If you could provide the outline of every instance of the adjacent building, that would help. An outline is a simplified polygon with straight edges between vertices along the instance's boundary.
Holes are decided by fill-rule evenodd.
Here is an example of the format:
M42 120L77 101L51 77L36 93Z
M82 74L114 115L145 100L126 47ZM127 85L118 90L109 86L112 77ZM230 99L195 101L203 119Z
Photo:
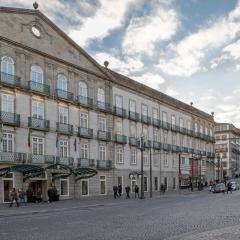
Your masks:
M233 124L227 123L216 123L215 130L215 141L216 139L215 150L216 154L215 155L215 178L221 180L225 179L226 178L234 178L239 175L240 171L239 172L240 166L240 129L235 127Z
M12 187L21 188L32 188L35 193L40 190L47 200L47 190L52 183L58 188L60 199L87 196L112 194L113 185L130 186L133 191L135 184L140 185L140 167L142 159L144 166L144 191L149 191L150 183L149 174L151 161L152 165L152 182L154 191L159 191L161 183L165 184L169 190L177 189L180 178L182 186L188 184L190 179L211 180L214 176L214 168L211 163L214 158L214 121L213 116L117 73L100 65L45 16L38 10L7 8L1 7L0 12L0 50L1 70L0 79L1 112L0 182L0 202L9 202L9 192ZM142 156L139 148L139 137L144 137L144 150Z

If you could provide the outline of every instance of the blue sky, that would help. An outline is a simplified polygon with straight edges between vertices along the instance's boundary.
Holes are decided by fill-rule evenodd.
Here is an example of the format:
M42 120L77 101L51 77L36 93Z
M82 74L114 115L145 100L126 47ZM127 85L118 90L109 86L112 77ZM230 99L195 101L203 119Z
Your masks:
M107 59L110 63L109 68L114 70L187 103L193 102L194 106L209 113L214 112L216 121L231 122L240 128L240 5L240 0L102 0L53 0L49 1L39 0L39 9L46 15L101 64ZM32 2L27 0L0 0L0 6L6 6L32 8Z

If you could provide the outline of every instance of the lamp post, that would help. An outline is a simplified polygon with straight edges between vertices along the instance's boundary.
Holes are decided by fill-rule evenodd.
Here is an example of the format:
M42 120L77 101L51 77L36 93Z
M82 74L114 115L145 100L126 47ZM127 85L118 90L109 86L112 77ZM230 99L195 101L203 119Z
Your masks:
M144 181L143 176L144 172L143 171L143 152L145 148L144 149L145 145L144 147L144 140L142 135L139 142L139 147L141 151L141 187L140 185L141 189L140 199L144 199L144 194L143 183L144 185L143 179Z
M181 190L181 155L179 152L179 163L178 161L179 168L178 170L179 174L179 178L178 176L179 182L179 190Z
M218 179L217 177L218 181L219 182L220 177L219 179L220 169L220 157L218 153L217 158L218 165L217 163L218 169Z
M152 198L152 159L151 146L150 147L150 198Z

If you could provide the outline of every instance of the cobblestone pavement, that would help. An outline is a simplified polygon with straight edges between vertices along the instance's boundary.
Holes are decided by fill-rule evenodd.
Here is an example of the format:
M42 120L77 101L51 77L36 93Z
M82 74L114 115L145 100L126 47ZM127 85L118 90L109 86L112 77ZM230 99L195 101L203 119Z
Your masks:
M89 205L85 199L85 205L78 202L56 203L53 208L57 211L51 211L51 204L45 204L46 211L43 211L44 207L39 212L31 210L17 214L11 214L15 211L21 211L16 208L9 211L5 208L0 209L0 240L26 240L30 239L39 240L45 239L56 240L73 240L81 239L92 240L96 239L101 240L120 239L129 240L135 239L142 240L160 240L164 239L171 240L198 240L202 239L231 240L240 239L240 190L231 194L213 194L206 192L187 194L166 196L158 198L141 200L129 199L131 200L119 199L115 200L109 199L95 200L91 200ZM27 206L25 209L32 209Z

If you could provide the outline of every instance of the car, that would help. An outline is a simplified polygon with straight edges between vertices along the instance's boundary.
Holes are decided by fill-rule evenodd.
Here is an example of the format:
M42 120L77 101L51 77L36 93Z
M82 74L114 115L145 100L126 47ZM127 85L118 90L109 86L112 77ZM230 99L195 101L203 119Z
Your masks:
M231 183L232 192L233 191L239 190L239 184L237 182L233 181Z
M224 183L220 183L216 184L214 187L213 185L212 193L224 193L226 191L226 187Z

